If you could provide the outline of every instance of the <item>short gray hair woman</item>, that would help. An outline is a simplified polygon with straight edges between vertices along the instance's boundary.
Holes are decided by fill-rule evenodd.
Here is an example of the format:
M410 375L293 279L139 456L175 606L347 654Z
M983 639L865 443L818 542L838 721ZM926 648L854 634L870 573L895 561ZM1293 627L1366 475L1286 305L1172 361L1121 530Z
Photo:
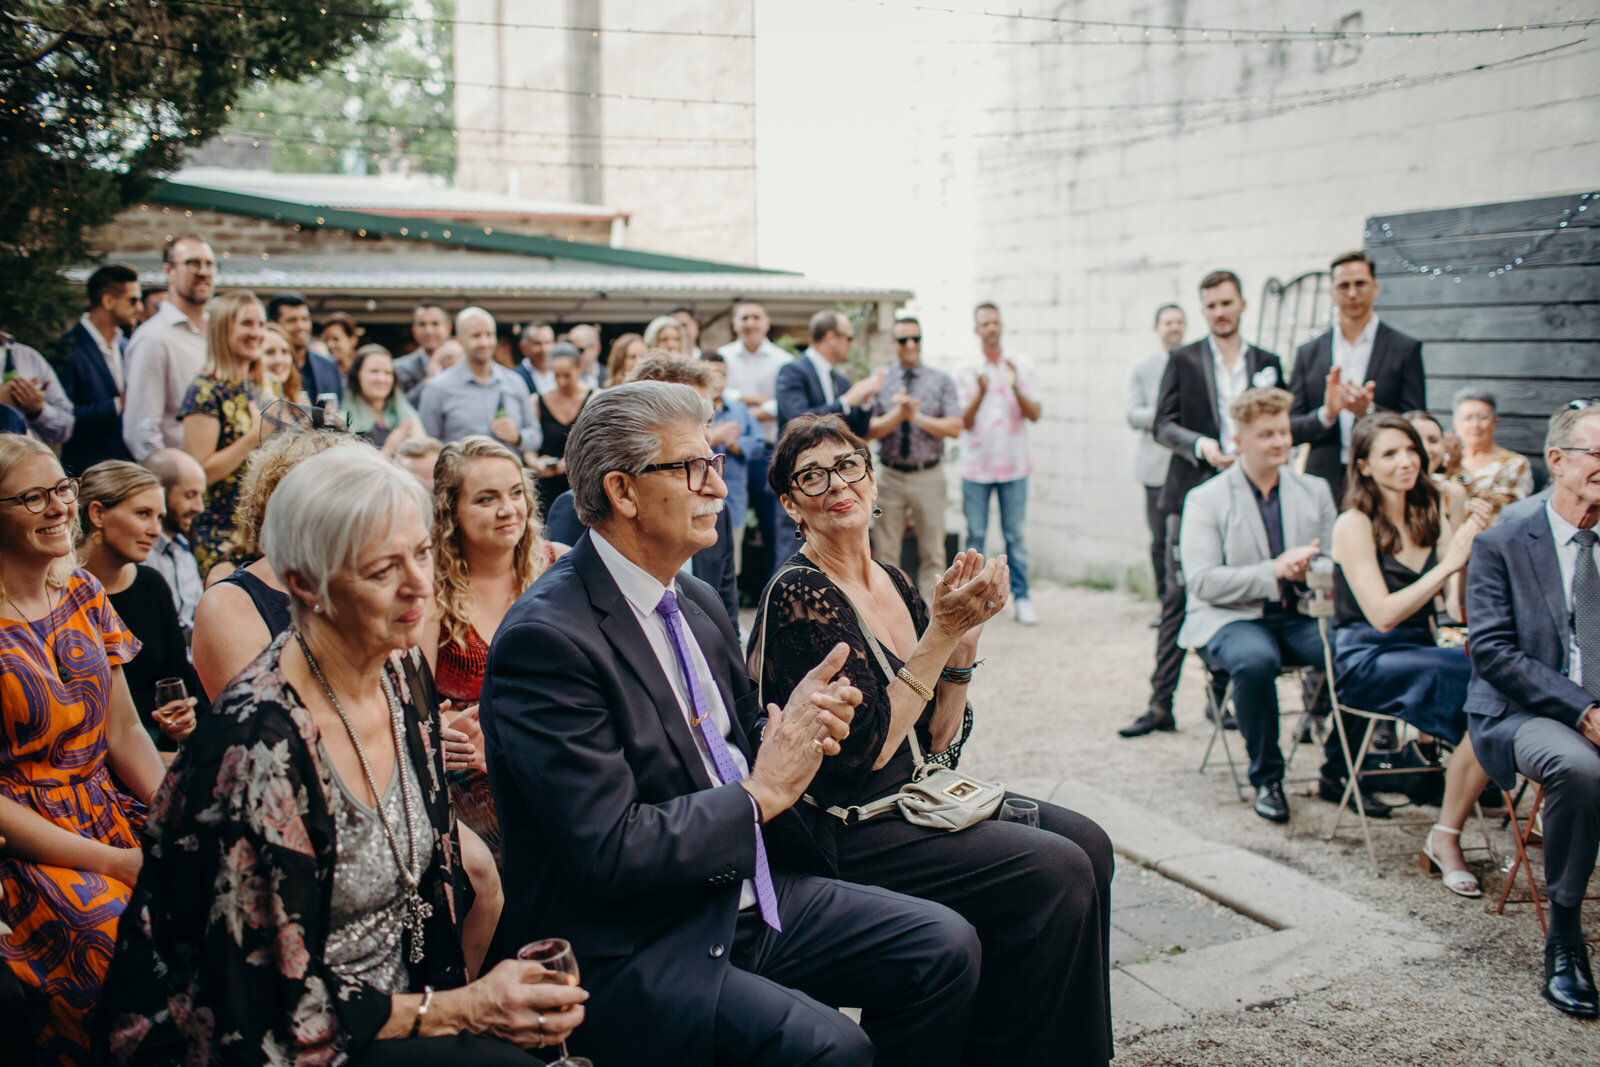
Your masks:
M1452 424L1453 429L1462 446L1460 468L1454 478L1466 489L1469 499L1488 500L1496 515L1504 505L1526 498L1532 491L1532 470L1527 458L1498 444L1495 438L1498 422L1497 400L1492 393L1476 388L1465 388L1454 397Z
M523 1050L563 1039L582 1019L581 989L534 984L537 965L509 959L468 988L458 926L467 904L456 826L444 786L436 695L416 645L433 593L430 501L415 480L364 444L326 450L290 471L270 499L262 532L263 549L290 591L294 623L226 687L208 719L185 746L149 813L147 870L130 904L145 922L124 927L101 1002L103 1045L122 1063L188 1062L215 1063L241 1056L275 1062L349 1055L356 1062L535 1064ZM450 1043L414 1040L458 1034ZM224 1052L220 1034L238 1035Z
M690 386L643 380L608 389L590 398L575 422L567 443L567 470L577 517L586 526L596 526L611 518L611 504L604 487L605 476L612 471L634 474L653 462L662 445L661 431L686 424L705 425L712 417L711 404Z

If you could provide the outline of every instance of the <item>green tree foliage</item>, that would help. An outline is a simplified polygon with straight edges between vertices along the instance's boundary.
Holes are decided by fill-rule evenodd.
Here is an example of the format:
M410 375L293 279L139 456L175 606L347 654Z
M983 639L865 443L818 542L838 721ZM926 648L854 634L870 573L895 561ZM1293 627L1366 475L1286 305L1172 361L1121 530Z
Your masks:
M267 81L311 77L381 32L390 6L383 0L338 0L336 11L324 0L7 0L0 12L0 325L34 345L55 337L81 300L58 272L90 258L85 238L140 198L181 164L187 151L226 128L242 92Z
M273 170L316 173L373 173L399 170L453 177L456 157L452 64L454 0L407 0L398 4L381 37L361 44L337 66L294 84L272 83L250 91L240 102L227 136L230 143L245 141L268 148Z

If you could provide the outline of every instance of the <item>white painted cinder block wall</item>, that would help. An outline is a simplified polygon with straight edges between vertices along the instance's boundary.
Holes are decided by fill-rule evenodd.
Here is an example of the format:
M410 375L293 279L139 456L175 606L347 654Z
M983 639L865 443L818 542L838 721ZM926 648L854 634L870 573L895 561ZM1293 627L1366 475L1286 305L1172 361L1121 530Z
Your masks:
M1142 493L1131 477L1133 438L1122 417L1127 367L1153 349L1153 309L1170 300L1186 308L1192 341L1203 332L1195 283L1213 267L1238 271L1252 306L1244 325L1253 340L1262 283L1324 266L1335 253L1361 246L1366 215L1527 198L1592 188L1600 171L1600 39L1497 69L1230 124L1208 125L1201 105L1185 108L1190 124L1155 124L1174 112L1101 110L1097 105L1269 97L1460 70L1578 41L1579 31L1341 44L1148 46L1000 45L989 60L964 65L974 93L987 92L994 107L970 143L976 199L973 270L933 272L918 285L918 304L942 310L947 330L961 329L956 310L988 297L1002 305L1009 343L1043 368L1045 416L1032 433L1038 468L1031 486L1028 537L1034 573L1055 578L1116 577L1147 569ZM1239 27L1329 27L1357 10L1349 5L1286 2L1024 4L1031 14ZM1558 21L1587 14L1578 3L1374 3L1359 8L1360 29L1419 29ZM1055 35L1049 24L994 21L989 34L1023 40ZM929 202L930 216L960 218L961 210Z

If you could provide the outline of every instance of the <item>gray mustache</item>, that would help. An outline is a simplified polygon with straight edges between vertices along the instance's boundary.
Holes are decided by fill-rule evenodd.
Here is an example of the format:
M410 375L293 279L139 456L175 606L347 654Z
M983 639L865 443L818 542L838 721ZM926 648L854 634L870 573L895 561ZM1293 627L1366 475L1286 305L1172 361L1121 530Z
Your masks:
M723 509L724 505L724 501L720 499L713 499L697 505L693 510L692 517L699 517L719 514Z

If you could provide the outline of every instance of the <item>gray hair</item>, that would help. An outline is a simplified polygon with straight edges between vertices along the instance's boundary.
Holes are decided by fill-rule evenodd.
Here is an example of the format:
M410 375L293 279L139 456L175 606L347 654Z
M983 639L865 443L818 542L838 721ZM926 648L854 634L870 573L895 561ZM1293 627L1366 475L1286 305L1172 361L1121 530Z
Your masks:
M1577 439L1577 427L1584 419L1600 417L1600 405L1591 405L1579 408L1568 406L1555 414L1550 421L1544 445L1545 455L1555 449L1573 447Z
M585 403L570 433L565 451L567 471L577 517L586 526L594 527L611 519L612 507L604 485L605 476L614 470L633 475L654 461L661 449L661 431L686 424L702 427L713 417L710 402L688 385L642 380L604 390Z
M1463 403L1476 401L1486 404L1492 412L1497 412L1497 401L1494 394L1480 388L1468 387L1456 392L1452 402L1452 411L1458 409Z
M405 502L411 504L421 516L425 530L432 532L432 505L427 491L410 475L365 443L339 446L306 459L285 476L268 502L260 537L261 549L276 573L286 580L291 573L316 590L318 602L326 600L333 576L355 568L359 554L375 535L387 538L406 516ZM291 613L297 621L306 606L291 596Z

